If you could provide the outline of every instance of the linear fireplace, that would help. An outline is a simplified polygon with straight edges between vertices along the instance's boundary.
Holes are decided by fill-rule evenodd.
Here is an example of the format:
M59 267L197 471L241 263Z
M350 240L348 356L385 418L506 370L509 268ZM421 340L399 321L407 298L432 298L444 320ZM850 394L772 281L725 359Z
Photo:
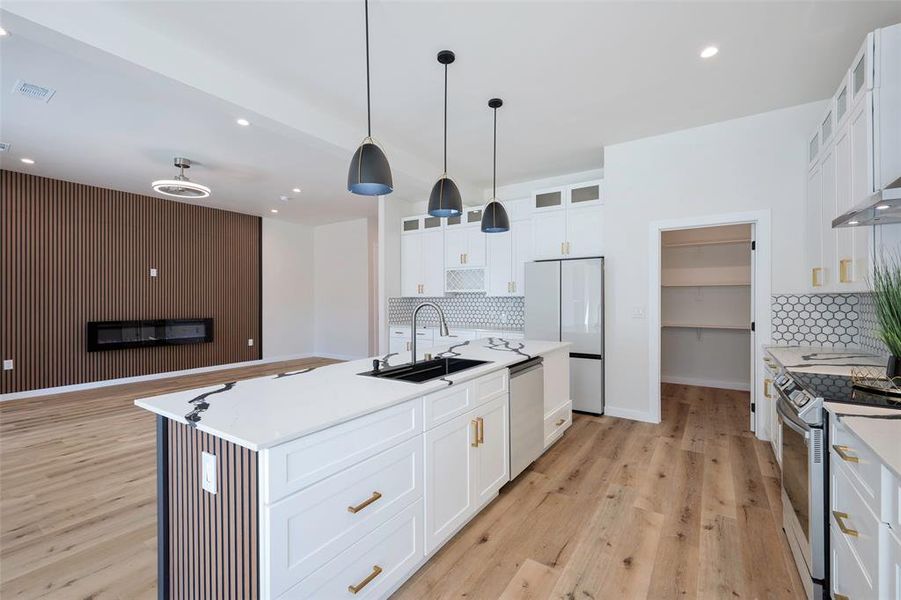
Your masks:
M213 319L209 318L199 319L170 319L88 322L87 327L87 348L89 352L129 348L206 343L213 342Z

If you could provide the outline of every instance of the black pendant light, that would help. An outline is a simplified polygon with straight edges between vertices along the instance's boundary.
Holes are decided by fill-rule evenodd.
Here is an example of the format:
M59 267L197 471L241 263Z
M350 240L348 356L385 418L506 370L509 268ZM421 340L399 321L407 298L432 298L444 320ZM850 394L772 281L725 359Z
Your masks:
M496 176L497 154L497 109L503 105L503 101L498 98L494 98L488 101L488 106L494 110L494 139L493 162L493 179L492 198L484 210L481 222L481 231L487 233L501 233L509 231L510 227L508 215L502 204L496 199Z
M434 185L429 198L428 212L431 216L440 217L453 217L461 214L463 208L461 196L458 187L447 175L447 77L448 65L454 62L455 56L451 50L443 50L437 54L437 61L444 65L445 72L444 93L444 173Z
M393 190L393 181L389 163L383 151L376 145L371 136L370 70L369 59L369 33L368 0L364 0L365 20L367 116L367 135L353 156L348 173L347 190L355 194L370 196L390 194Z

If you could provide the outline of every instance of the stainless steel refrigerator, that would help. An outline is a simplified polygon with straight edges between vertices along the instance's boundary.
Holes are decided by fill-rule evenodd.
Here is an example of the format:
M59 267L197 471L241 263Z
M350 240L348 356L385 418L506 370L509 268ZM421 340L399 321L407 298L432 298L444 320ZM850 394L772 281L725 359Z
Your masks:
M525 339L567 341L573 343L570 347L570 393L574 410L603 415L604 408L604 258L586 258L532 262L525 265Z

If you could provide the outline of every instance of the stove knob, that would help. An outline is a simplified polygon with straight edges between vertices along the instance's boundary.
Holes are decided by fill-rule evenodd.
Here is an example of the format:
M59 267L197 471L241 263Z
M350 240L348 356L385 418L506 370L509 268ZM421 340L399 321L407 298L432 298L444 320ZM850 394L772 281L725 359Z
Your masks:
M796 401L797 406L802 407L806 405L810 400L810 396L806 394L800 394Z

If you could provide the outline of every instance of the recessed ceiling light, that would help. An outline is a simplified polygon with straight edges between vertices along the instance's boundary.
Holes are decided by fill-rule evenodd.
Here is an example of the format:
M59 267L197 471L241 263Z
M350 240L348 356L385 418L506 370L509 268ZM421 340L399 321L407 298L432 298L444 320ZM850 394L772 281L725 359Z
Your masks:
M274 214L277 214L279 212L278 209L270 209L270 212Z
M295 193L300 193L301 191L302 190L298 187L294 187L292 191Z
M882 205L875 206L876 210L886 210L890 208L890 205L884 204Z
M7 37L9 34L7 30L4 29L6 28L0 27L0 37Z
M718 48L715 46L708 46L701 51L700 56L702 58L709 58L715 56L718 52Z
M238 118L237 120L236 118L236 123L241 126L246 127L250 125L250 123L247 119L243 118Z
M21 162L27 164L31 165L35 164L35 161L33 159L29 158L21 158Z
M847 223L850 225L858 225L859 223L860 222L856 220L852 220Z

